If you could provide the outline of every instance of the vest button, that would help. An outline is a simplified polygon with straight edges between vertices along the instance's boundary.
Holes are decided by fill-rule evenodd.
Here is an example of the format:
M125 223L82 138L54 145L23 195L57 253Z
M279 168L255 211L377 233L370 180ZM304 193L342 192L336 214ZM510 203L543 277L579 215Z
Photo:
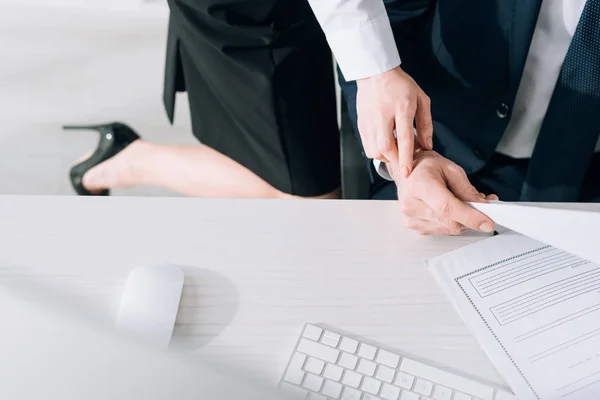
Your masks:
M507 104L503 103L501 103L496 110L498 118L503 119L507 117L509 113L509 108Z

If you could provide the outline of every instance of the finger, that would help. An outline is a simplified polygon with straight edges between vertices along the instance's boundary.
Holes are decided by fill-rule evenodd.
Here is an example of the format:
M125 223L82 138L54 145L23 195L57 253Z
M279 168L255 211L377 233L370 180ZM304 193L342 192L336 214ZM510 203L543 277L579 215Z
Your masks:
M429 232L430 235L441 236L458 236L463 234L469 230L470 229L461 225L461 228L450 228L442 226L441 227L434 230L430 233Z
M445 218L441 218L435 214L434 210L429 207L423 203L427 209L426 213L422 213L422 218L436 225L436 229L445 234L450 235L457 235L463 233L469 229L469 228L462 224L456 221L449 219Z
M413 163L414 143L414 130L413 126L414 114L414 109L407 105L401 109L400 108L396 114L396 118L395 122L399 161L401 174L406 178L412 170Z
M448 187L453 194L459 199L465 202L481 201L481 200L485 199L485 194L480 193L470 182L464 170L459 166L453 163L451 163L444 168L444 175L445 175Z
M377 159L382 160L382 156L378 149L377 143L375 138L376 130L372 126L372 124L362 123L362 120L359 119L358 123L359 131L363 148L365 153L366 157L370 159Z
M394 120L392 119L387 120L383 119L379 119L376 128L376 142L378 151L386 160L395 165L397 165L398 155L398 150L396 140L393 133L394 129Z
M433 135L433 127L429 97L422 92L418 97L417 107L415 116L417 135L420 144L424 149L433 150L433 145L432 137Z
M484 232L492 232L494 228L494 223L489 217L469 206L459 199L447 188L440 184L436 184L432 182L432 184L425 186L424 193L418 196L421 199L433 210L435 215L441 220L450 220L455 221L469 228Z
M416 232L421 235L435 235L439 228L440 227L430 221L424 220L425 219L415 218L410 217L405 219L405 226L409 229Z
M415 197L411 194L405 195L402 192L399 196L399 200L400 210L402 214L406 217L419 219L424 220L435 221L435 217L432 211L429 206L420 199Z
M495 194L491 194L487 196L486 195L486 200L494 201L498 201L499 199L499 197Z
M422 235L431 236L443 236L454 235L452 236L460 235L464 233L469 229L465 227L456 229L451 229L434 222L422 219L415 218L407 219L405 223L408 228Z
M436 225L437 229L445 233L446 234L455 235L463 233L470 228L456 221L450 219L437 217L434 212L430 209L431 214L430 217L424 219Z
M449 220L443 220L439 222L439 230L442 234L447 235L459 235L464 233L469 230L469 228L455 221Z
M409 219L429 222L426 230L439 232L440 234L451 235L457 235L465 232L468 228L456 221L448 219L439 218L429 206L420 199L414 197L410 197L405 199L400 199L401 212Z

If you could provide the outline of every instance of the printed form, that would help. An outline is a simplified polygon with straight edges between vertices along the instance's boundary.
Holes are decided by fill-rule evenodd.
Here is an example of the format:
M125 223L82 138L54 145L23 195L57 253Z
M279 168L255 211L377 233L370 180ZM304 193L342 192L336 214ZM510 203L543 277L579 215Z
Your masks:
M513 231L507 231L495 237L484 240L427 262L437 280L498 370L520 400L535 399L600 399L600 264ZM595 240L596 246L600 246L600 240ZM563 235L569 235L568 230L564 230Z

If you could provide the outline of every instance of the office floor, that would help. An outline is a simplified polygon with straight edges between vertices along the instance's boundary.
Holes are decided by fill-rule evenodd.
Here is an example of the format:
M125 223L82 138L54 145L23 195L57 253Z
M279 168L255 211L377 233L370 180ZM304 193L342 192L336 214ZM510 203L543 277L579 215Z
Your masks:
M0 68L0 179L0 194L73 194L68 179L68 171L72 162L86 152L94 148L97 139L92 132L63 132L60 125L67 123L100 123L117 119L132 125L143 137L154 141L170 143L197 143L191 134L186 98L180 95L175 125L171 126L162 107L162 81L168 12L144 5L137 9L110 10L101 8L31 5L16 5L7 0L0 0L0 47L3 53ZM140 187L132 189L115 191L115 195L174 195L160 189Z

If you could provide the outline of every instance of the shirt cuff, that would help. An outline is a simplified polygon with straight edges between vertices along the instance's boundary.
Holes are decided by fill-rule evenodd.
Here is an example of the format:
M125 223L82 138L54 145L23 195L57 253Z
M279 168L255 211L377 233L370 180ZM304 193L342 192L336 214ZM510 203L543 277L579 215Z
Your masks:
M346 81L351 81L375 76L399 66L401 62L391 26L387 13L385 13L374 19L351 28L336 30L327 35L328 42Z
M374 159L373 162L374 167L379 176L386 180L391 181L393 181L393 179L389 173L386 164L380 160Z

